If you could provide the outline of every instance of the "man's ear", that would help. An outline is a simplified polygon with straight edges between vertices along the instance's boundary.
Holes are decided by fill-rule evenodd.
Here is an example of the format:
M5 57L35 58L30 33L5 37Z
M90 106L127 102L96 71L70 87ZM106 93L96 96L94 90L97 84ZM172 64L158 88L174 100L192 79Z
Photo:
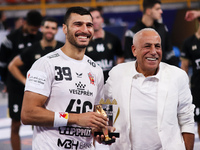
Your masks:
M137 55L136 48L133 44L131 48L132 48L133 57L134 55L136 58Z
M146 10L146 14L149 15L151 14L151 8L147 8Z
M62 27L64 34L67 34L67 25L63 24L62 26L64 27Z

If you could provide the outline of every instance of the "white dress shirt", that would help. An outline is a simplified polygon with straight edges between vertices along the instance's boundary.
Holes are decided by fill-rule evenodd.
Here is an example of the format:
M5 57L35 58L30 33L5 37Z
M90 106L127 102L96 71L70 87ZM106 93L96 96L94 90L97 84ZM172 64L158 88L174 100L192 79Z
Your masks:
M131 130L130 134L131 134L130 138L132 145L132 149L135 150L158 150L162 148L160 139L158 134L157 119L157 94L158 90L157 90L159 78L159 73L153 76L145 77L143 74L139 73L134 69L134 74L132 82L131 90L130 109L132 113L131 118L130 116L131 124Z

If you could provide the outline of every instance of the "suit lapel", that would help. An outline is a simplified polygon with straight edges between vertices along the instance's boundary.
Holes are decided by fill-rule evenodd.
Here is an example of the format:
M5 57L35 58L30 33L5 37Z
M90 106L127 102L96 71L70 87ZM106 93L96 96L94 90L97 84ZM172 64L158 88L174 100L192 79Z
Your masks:
M163 67L162 65L160 65L162 70L161 73L160 80L158 86L158 90L157 105L157 119L158 127L159 129L163 118L164 109L166 100L167 100L167 97L169 86L170 77L168 71L165 67L166 67L164 63Z

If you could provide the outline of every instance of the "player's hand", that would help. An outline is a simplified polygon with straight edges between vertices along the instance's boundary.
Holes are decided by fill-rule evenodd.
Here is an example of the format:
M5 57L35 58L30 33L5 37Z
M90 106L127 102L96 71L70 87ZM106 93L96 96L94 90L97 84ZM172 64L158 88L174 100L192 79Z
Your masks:
M191 21L197 18L198 17L200 17L200 11L192 10L188 11L187 10L185 17L186 22L187 21Z
M102 115L97 113L98 112L89 112L85 113L79 114L76 122L77 125L85 127L89 127L98 129L105 128L106 124L107 126L108 118Z

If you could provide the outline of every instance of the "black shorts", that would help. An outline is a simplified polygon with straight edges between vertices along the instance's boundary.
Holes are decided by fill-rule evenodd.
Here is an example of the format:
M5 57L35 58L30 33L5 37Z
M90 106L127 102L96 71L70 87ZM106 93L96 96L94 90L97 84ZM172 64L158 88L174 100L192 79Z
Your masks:
M19 86L17 87L10 87L8 91L8 95L9 107L9 112L10 118L14 119L15 120L20 121L21 119L21 110L23 98L24 92L24 86Z
M194 114L195 123L196 122L200 122L200 107L195 107Z

